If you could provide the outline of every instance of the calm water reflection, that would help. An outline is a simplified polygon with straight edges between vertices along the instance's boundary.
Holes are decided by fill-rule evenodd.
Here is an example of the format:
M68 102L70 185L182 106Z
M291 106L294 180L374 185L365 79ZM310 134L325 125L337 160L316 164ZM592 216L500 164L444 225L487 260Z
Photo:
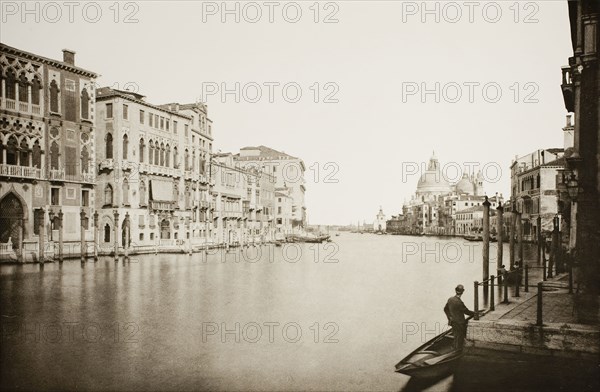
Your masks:
M458 282L466 285L465 302L472 307L472 281L481 278L481 244L441 238L342 234L331 244L315 245L266 246L247 250L243 259L238 251L208 255L147 255L116 263L111 258L81 265L77 260L47 265L1 266L2 386L11 389L196 390L200 389L255 390L400 390L409 379L393 372L394 363L446 326L442 307ZM493 246L491 270L495 270L495 250Z

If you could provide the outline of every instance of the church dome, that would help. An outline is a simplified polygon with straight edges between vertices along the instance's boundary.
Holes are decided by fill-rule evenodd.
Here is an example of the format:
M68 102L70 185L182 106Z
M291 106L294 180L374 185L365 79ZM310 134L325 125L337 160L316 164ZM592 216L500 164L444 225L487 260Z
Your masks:
M474 185L469 179L466 173L463 173L463 175L461 179L456 185L456 193L461 194L466 194L473 195L474 193Z
M434 156L430 159L428 168L421 176L418 182L416 192L418 195L431 194L446 194L452 191L450 183L442 174L438 160Z

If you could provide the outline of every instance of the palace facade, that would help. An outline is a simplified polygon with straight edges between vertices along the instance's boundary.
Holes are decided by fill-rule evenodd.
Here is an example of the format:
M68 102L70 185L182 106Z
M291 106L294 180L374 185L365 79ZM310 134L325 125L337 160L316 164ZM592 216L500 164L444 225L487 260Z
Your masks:
M95 81L98 74L75 66L75 52L64 49L62 61L54 60L5 45L0 43L0 160L0 247L0 258L4 260L32 261L65 254L82 252L81 244L93 240L94 233L92 219L96 206L95 179L96 142L95 127Z

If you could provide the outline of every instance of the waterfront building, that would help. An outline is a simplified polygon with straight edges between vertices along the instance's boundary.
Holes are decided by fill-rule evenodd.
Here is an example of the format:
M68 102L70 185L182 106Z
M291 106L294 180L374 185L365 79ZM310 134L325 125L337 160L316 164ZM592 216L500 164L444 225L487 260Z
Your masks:
M275 208L276 238L279 239L288 234L292 234L293 230L293 221L294 217L293 212L293 206L294 200L291 194L291 188L275 188Z
M106 253L137 252L181 249L181 246L205 245L211 241L212 234L210 213L212 205L207 190L209 183L208 166L211 144L202 148L201 140L207 140L208 131L198 126L197 110L206 114L206 109L202 104L197 108L188 107L185 111L166 105L154 105L146 101L144 96L137 93L104 87L99 89L96 102L97 126L96 138L98 167L97 186L100 197L96 198L96 206L99 212L98 223L100 251Z
M455 226L457 235L464 235L472 233L482 233L483 229L483 219L484 209L483 205L479 205L460 210L456 214L456 221ZM494 224L492 224L492 219L495 223L496 211L490 207L490 228L494 228ZM495 229L491 231L495 233Z
M551 148L549 149L539 149L524 156L515 158L511 165L511 201L515 203L516 210L521 213L521 220L523 224L523 240L532 241L536 240L539 232L549 234L553 229L553 219L558 213L558 206L557 177L564 169L565 164L563 148ZM538 217L541 218L541 227L538 227Z
M407 226L404 222L405 217L403 215L399 214L400 215L392 215L390 219L386 221L386 232L392 234L403 234L404 230L403 229Z
M213 142L212 120L208 116L208 110L207 105L201 102L186 104L173 103L161 106L169 110L189 117L189 136L186 134L188 128L184 125L184 136L188 142L189 153L186 148L182 153L189 154L191 173L191 178L187 178L192 188L192 220L190 224L191 240L193 246L212 244L214 239L213 226L215 203L211 190L215 182L210 173ZM190 171L188 170L185 175L189 177Z
M234 245L241 245L246 243L246 233L248 216L244 214L243 201L247 194L247 187L249 177L254 175L235 164L232 153L217 153L213 155L212 172L215 182L212 193L216 208L213 225L214 230L213 239L217 244Z
M260 227L260 233L261 241L271 241L275 239L275 210L275 177L269 173L262 171L258 171L258 178L257 187L254 191L256 202L256 219L261 226L256 228L258 230Z
M305 166L303 160L280 151L262 145L255 147L247 147L241 148L239 154L235 154L235 159L243 168L255 167L272 175L275 179L275 188L288 188L290 197L292 198L292 226L299 229L304 228L306 224L307 216L305 201L305 191L306 191L304 174L305 172Z
M75 65L75 51L64 49L62 61L47 58L0 43L0 120L0 211L0 259L27 261L44 259L56 254L61 258L63 254L81 253L81 244L94 241L93 218L95 211L95 153L96 149L94 123L95 81L97 74Z
M242 201L243 205L244 218L246 221L246 227L244 235L247 238L246 243L256 243L274 240L275 226L273 212L275 204L275 180L273 176L256 168L249 168L243 169L246 173L246 194Z
M386 231L386 222L385 215L383 212L382 208L380 206L380 209L377 215L373 224L373 230L374 232L385 233Z
M600 67L599 63L600 51L600 2L579 0L568 2L570 28L573 56L568 59L568 65L562 68L562 90L567 113L574 113L575 122L573 132L574 139L573 146L565 152L567 171L564 184L569 196L568 208L565 212L570 228L569 254L581 269L581 279L578 279L584 293L589 294L589 306L587 310L590 315L597 314L598 308L597 295L600 291L600 232L597 227L600 220L600 178L598 174L600 166L600 154L598 140L600 140Z

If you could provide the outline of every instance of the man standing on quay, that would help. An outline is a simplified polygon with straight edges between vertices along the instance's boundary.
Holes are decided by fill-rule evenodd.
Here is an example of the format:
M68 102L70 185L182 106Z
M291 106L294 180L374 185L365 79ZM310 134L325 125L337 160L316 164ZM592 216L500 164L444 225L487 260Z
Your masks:
M460 298L464 291L464 286L460 284L455 289L456 295L449 298L444 308L444 311L448 319L448 323L452 326L452 330L454 337L454 343L453 345L455 349L462 349L464 344L464 340L466 336L467 325L467 321L464 316L465 315L474 316L474 313L468 309Z

